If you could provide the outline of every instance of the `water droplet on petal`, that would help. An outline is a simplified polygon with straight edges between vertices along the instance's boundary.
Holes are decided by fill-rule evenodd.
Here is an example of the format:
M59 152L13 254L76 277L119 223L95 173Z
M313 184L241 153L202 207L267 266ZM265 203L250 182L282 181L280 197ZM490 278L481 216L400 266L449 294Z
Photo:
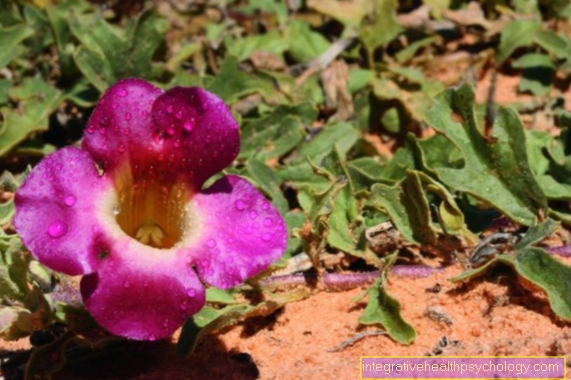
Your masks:
M235 206L237 210L242 211L246 208L246 204L241 200L237 200L235 203Z
M192 118L184 122L183 127L187 132L191 132L194 129L195 125L195 120L196 119Z
M264 210L268 210L269 208L269 204L268 202L264 202L262 205L262 209Z
M68 225L64 222L60 220L57 220L52 223L48 228L48 234L53 238L57 238L61 237L66 234L68 229Z
M72 195L69 195L64 198L64 202L67 206L71 207L72 206L76 203L76 197Z
M270 217L266 217L263 222L263 225L266 227L272 227L274 224L274 220L271 218Z
M254 210L253 210L249 212L249 215L250 219L256 219L258 216L258 212Z
M173 135L175 134L175 129L173 125L169 126L167 129L167 133L172 136Z
M124 284L124 285L125 288L129 288L130 286L130 284L127 280Z
M183 117L182 111L178 111L175 115L176 119L180 119L178 120L182 119L182 115Z
M195 297L196 295L196 291L193 289L189 289L187 293L188 296L191 297Z
M153 334L152 333L149 337L150 342L151 341L155 341L156 340L156 336Z
M132 114L128 112L124 115L125 120L129 121L130 119L131 121L132 115Z
M216 241L212 239L209 239L206 244L206 245L208 248L212 248L216 247Z
M122 97L126 97L128 94L127 90L123 89L119 91L119 95Z
M264 233L262 236L262 240L266 242L269 242L270 241L272 237L271 238L271 234L267 233Z
M188 306L186 302L183 302L180 306L180 308L182 311L187 310Z
M167 110L166 110L168 114L172 114L173 110L172 104L171 106L170 104L167 108Z
M179 146L180 148L181 142L180 144L180 139L176 139L174 143L174 146L178 148Z
M122 153L125 151L125 146L122 144L120 144L118 148L118 150L121 154Z

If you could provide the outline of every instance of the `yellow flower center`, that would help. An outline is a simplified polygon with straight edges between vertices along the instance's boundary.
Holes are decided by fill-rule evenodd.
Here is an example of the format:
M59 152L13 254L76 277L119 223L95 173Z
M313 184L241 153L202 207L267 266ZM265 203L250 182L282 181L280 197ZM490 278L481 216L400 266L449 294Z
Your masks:
M156 248L169 249L182 239L183 232L183 222L185 218L185 205L188 201L190 192L185 184L181 182L166 185L150 175L135 179L129 166L127 168L114 173L115 185L117 191L119 203L115 212L118 225L127 234L143 244Z

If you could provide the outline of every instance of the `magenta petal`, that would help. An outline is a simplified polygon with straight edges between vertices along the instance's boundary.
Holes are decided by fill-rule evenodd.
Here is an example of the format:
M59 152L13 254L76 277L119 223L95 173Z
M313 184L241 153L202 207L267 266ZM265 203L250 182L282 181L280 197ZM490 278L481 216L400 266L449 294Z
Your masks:
M180 168L179 173L185 173L198 191L205 180L230 165L238 154L240 146L238 125L228 108L221 99L205 90L195 87L176 87L167 91L155 101L152 112L154 120L164 139L163 146L164 159Z
M17 192L15 197L16 211L14 224L25 245L40 262L52 269L70 275L90 273L97 270L98 264L97 256L98 252L95 241L96 229L94 225L96 210L95 204L100 195L106 191L111 185L107 178L99 176L95 163L86 152L69 146L51 154L42 160L28 176Z
M126 237L120 241L114 240L110 246L110 253L102 262L98 272L85 276L81 282L81 292L87 309L99 324L114 334L137 340L153 340L168 337L183 324L185 320L197 312L204 306L205 300L204 289L191 267L172 251L158 250L144 246Z
M162 93L160 89L143 80L131 78L119 81L108 89L98 103L89 120L82 144L83 149L87 150L98 163L106 170L112 170L123 163L128 162L132 165L139 163L147 164L155 159L161 147L151 115L151 109L156 98Z
M190 202L192 207L203 219L200 237L192 247L188 247L189 254L201 277L210 284L222 288L228 288L241 283L246 279L261 272L284 253L287 243L287 230L284 222L279 213L268 200L247 181L239 177L231 175L222 178L214 183L211 187L195 196Z

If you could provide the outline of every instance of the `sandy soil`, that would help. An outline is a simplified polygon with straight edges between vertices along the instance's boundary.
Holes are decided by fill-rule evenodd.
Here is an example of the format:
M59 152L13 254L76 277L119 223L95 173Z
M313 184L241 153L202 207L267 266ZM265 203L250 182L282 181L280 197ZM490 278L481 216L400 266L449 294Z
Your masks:
M250 320L212 336L200 346L193 356L184 360L177 359L174 343L166 341L151 343L135 344L123 351L88 364L74 365L54 377L63 380L96 379L143 379L147 380L204 379L353 379L359 377L359 357L365 355L565 355L571 360L571 323L558 321L551 311L545 298L540 294L532 294L518 285L515 275L506 268L499 268L488 276L463 284L454 284L447 279L462 272L461 266L453 266L440 273L424 278L389 277L390 291L401 303L404 318L414 326L418 334L416 341L409 346L398 344L385 335L368 336L341 350L330 352L345 341L362 332L379 329L372 326L364 328L358 324L358 319L366 304L365 300L357 302L352 301L366 288L359 288L342 292L319 291L305 300L288 304L281 310L267 318ZM23 340L7 346L11 348L25 348L27 341Z

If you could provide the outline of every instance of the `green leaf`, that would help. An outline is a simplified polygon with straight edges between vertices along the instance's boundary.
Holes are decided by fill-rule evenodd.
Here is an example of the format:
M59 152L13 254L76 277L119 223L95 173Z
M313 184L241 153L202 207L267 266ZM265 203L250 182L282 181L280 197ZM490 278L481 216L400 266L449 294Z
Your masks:
M148 11L142 13L134 19L130 19L124 29L119 29L108 23L97 14L80 14L72 12L69 25L72 34L83 43L74 53L75 62L80 70L94 86L102 92L110 85L119 79L131 76L135 76L149 79L153 78L153 57L160 45L164 43L164 34L167 25L163 20L159 19L152 12Z
M418 40L412 43L405 48L396 53L395 57L399 63L404 63L410 60L415 57L419 49L429 45L436 41L436 37L430 36L431 37L426 37Z
M551 308L557 316L565 320L571 320L571 285L569 279L571 276L571 268L558 261L543 250L535 247L525 249L518 253L515 263L515 267L519 275L538 286L547 294Z
M307 62L321 55L330 47L330 43L322 34L312 31L309 25L306 21L294 19L290 22L285 32L289 45L289 50L291 55L296 62Z
M267 52L280 56L289 49L291 44L283 37L278 30L273 30L273 31L263 34L249 36L235 39L227 38L225 41L225 45L228 51L228 54L236 57L239 61L243 61L251 57L254 52Z
M251 176L261 189L269 195L273 203L283 216L289 209L288 203L283 194L280 188L281 182L272 169L264 163L254 159L250 159L247 163L247 169Z
M546 54L531 53L523 56L511 64L515 68L523 68L524 70L519 85L519 89L522 93L528 91L536 95L541 96L548 95L552 87L556 72L556 66Z
M206 289L206 298L207 302L214 303L227 304L229 305L238 303L234 297L234 290L224 290L216 288L210 287Z
M506 59L510 57L515 50L521 47L531 46L535 33L541 29L541 23L534 20L516 20L506 24L502 30L500 43L496 59L496 66L500 66Z
M435 104L426 112L425 121L448 138L461 150L465 163L463 168L434 167L440 180L452 189L469 194L491 205L519 223L527 225L532 224L538 214L547 213L547 200L532 172L527 156L525 135L522 123L514 109L499 108L490 139L486 139L479 130L474 109L474 90L467 84L455 90L449 90L435 99ZM460 117L462 122L455 121L453 117Z
M403 30L396 18L398 3L396 0L372 0L374 8L372 14L368 17L373 20L370 23L366 18L361 25L360 34L360 38L365 48L372 54L375 49L379 47L387 44L396 38Z
M226 103L232 103L244 96L254 93L259 93L264 97L270 97L274 91L273 85L271 81L255 75L247 73L241 70L239 66L239 62L235 57L227 56L219 68L219 73L211 83L206 86L208 90L214 93L223 99Z
M412 171L408 171L405 179L392 187L382 184L373 185L369 199L372 206L387 214L400 233L409 241L422 246L426 245L431 246L435 245L437 240L437 231L432 227L429 205L418 172Z
M571 267L565 265L540 248L532 246L543 240L554 232L558 225L550 218L540 224L531 226L526 234L516 245L513 253L502 254L494 258L483 267L470 270L455 278L451 281L461 281L481 274L499 261L514 267L518 275L526 281L536 286L546 293L551 307L557 316L565 320L571 320L571 284L569 280L571 276Z
M375 77L374 71L362 69L353 69L349 71L349 82L348 86L351 93L355 93L359 91L365 87L370 84Z
M380 324L385 328L389 336L396 341L402 344L411 344L416 338L416 333L413 327L403 319L400 313L400 305L398 301L389 294L386 289L387 283L384 273L370 286L368 293L368 303L363 313L359 319L359 323L367 325Z
M540 46L548 52L554 55L558 58L568 60L566 61L571 61L571 41L568 36L562 34L558 34L553 31L549 30L538 30L534 35L534 41Z
M299 155L304 161L307 156L313 161L319 162L331 151L336 144L338 146L340 157L344 158L346 154L357 141L361 134L351 124L343 122L326 124L321 131L312 139L309 141L305 141L300 146Z
M26 78L20 87L12 87L9 91L9 95L12 100L19 102L19 106L15 109L4 107L0 109L5 116L0 128L0 156L4 155L23 141L31 134L38 131L46 131L49 126L49 115L56 110L63 97L62 93L39 78Z
M325 15L333 18L347 25L359 25L363 19L372 12L373 8L372 2L369 0L349 0L345 1L331 0L307 0L307 6Z
M283 156L299 145L305 136L302 119L295 115L288 115L277 120L272 116L248 124L244 126L243 131L242 148L239 157L242 158L254 156L265 161L266 160Z
M17 48L20 43L34 34L34 29L26 25L21 24L8 27L0 27L0 45L3 49L0 49L0 69L2 69L15 58L19 51Z
M6 297L12 300L23 300L27 294L29 290L27 282L27 276L28 268L31 258L28 252L24 250L23 246L19 238L12 236L1 237L0 266L0 297Z

